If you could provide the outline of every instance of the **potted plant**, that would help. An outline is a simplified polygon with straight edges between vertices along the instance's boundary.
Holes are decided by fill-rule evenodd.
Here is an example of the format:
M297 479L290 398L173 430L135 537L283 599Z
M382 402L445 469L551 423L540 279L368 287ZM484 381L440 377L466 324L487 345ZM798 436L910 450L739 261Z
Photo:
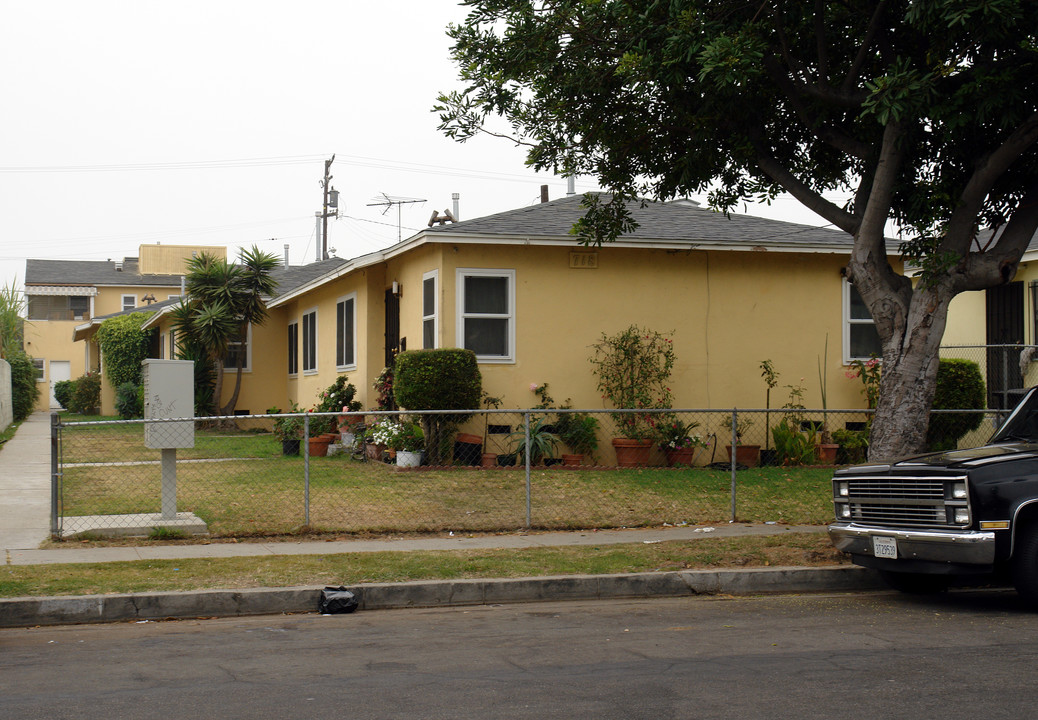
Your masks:
M422 455L425 445L424 434L419 424L409 421L398 424L395 432L389 443L389 447L396 451L396 463L398 467L416 467L421 465Z
M555 424L556 432L563 443L569 447L571 453L562 455L563 463L572 466L580 465L586 455L596 463L595 454L598 447L597 433L599 425L598 419L587 413L573 412L571 413L560 413Z
M529 424L529 441L527 445L526 430L526 422L522 423L510 436L517 458L517 462L525 463L528 452L531 466L540 464L552 455L558 443L558 436L548 430L545 417L531 417Z
M489 451L488 437L490 422L489 424L490 412L484 414L485 420L484 427L481 462L481 467L488 468L497 466L498 453ZM487 409L499 409L504 400L499 397L491 396L483 390L482 395L482 405Z
M828 426L827 403L827 364L828 332L825 337L825 343L822 357L818 358L818 371L822 403L823 419L818 437L817 454L821 464L829 465L834 464L839 445L833 442Z
M674 366L675 358L672 340L664 334L633 325L612 336L604 334L592 347L594 352L590 360L600 393L618 410L638 410L668 408L672 406L672 396L668 383ZM657 422L654 414L641 412L624 412L616 416L621 435L612 441L617 453L617 465L623 467L647 465Z
M700 435L692 431L699 426L698 422L685 422L677 418L669 418L661 424L659 430L659 446L666 456L668 466L690 466L694 464L695 454L701 448L707 447L707 441Z
M745 416L736 420L735 429L736 446L727 445L728 456L731 461L734 451L736 464L751 467L758 464L759 460L760 446L756 444L743 444L741 440L746 432L753 424L753 419ZM721 422L726 431L726 437L732 437L732 416L727 414Z
M283 455L290 456L299 454L300 444L303 428L303 418L297 415L275 418L272 425L272 432L281 442ZM283 412L277 407L272 407L267 410L267 414L279 415ZM294 404L288 413L299 413L300 409Z
M770 392L777 386L779 373L774 369L771 359L766 359L759 364L762 371L761 377L765 380L766 388L765 419L765 448L761 453L760 464L768 466L776 464L776 456L775 451L770 448Z
M396 438L402 428L398 423L388 418L381 418L368 426L365 432L366 448L366 455L368 459L382 461L384 453L396 442Z

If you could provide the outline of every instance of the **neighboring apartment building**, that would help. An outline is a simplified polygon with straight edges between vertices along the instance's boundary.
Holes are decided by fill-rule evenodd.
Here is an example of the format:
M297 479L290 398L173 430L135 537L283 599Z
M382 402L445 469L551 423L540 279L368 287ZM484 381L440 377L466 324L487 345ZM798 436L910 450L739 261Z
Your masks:
M181 292L181 281L188 260L196 253L205 251L225 259L226 247L165 245L139 246L139 257L100 261L30 259L26 261L25 288L27 319L25 331L25 349L35 360L42 392L37 407L42 410L56 406L53 395L54 382L80 377L86 372L100 370L95 347L90 343L74 343L74 329L94 318L178 297Z

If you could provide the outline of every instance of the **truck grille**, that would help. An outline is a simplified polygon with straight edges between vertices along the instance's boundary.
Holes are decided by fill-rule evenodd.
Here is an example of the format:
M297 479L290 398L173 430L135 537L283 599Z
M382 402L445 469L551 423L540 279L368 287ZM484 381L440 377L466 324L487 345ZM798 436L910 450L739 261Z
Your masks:
M932 477L902 476L852 477L835 476L834 481L834 502L838 520L882 527L961 528L970 525L970 512L966 476Z

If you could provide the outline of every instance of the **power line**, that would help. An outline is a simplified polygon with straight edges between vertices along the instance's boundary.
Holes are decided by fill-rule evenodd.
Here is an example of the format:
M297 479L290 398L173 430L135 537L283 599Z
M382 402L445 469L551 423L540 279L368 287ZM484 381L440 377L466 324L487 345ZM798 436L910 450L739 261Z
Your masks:
M288 156L203 161L192 161L165 163L153 162L146 163L55 166L0 166L0 173L65 173L88 172L123 172L169 170L197 170L308 164L324 157L316 155Z

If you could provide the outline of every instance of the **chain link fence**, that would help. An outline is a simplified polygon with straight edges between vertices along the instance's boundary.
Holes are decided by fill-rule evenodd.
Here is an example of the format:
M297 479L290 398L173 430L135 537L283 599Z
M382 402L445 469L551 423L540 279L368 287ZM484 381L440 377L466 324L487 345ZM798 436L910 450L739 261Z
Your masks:
M389 413L266 415L148 421L61 422L54 415L52 532L59 537L126 534L167 538L196 533L233 537L313 533L381 534L443 532L460 533L609 528L714 523L737 520L816 524L830 520L830 466L865 460L870 413L859 410L674 410L637 412L545 409L476 411L468 413ZM995 412L942 412L933 414L932 426L956 425L942 441L948 447L982 445L995 426Z
M977 363L985 380L988 398L988 409L1007 410L1014 408L1027 388L1038 384L1038 354L1038 346L1019 344L998 344L979 346L941 346L939 355L941 359L964 359Z

